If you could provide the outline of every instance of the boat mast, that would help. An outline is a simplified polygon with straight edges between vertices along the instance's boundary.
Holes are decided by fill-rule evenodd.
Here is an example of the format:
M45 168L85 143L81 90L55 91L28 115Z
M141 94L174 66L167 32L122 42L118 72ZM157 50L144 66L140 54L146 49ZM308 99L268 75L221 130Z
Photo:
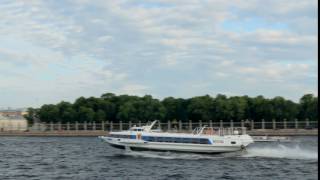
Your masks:
M160 121L158 120L156 120L152 122L150 126L145 126L144 129L146 131L150 131L154 125L158 122L160 123Z

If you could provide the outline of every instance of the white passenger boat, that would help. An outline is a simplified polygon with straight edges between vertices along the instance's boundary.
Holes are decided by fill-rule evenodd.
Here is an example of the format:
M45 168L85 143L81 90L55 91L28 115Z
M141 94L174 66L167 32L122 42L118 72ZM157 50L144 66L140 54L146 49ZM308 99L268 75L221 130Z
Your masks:
M238 151L243 149L250 144L254 142L250 135L245 133L245 129L237 130L234 128L221 128L203 127L197 128L191 133L175 133L163 132L159 129L152 129L160 121L155 121L150 125L139 127L131 127L128 131L115 132L111 132L106 136L98 136L112 146L120 149L141 150L164 151L189 152L196 153L221 153Z

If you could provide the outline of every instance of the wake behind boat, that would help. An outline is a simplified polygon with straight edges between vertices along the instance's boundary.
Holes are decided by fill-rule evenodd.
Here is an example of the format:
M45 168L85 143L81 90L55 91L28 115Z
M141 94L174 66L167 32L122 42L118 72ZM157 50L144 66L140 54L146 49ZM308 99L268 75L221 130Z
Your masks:
M110 132L108 136L98 136L103 140L113 147L122 149L139 150L166 151L186 152L199 153L221 153L238 151L243 149L250 144L254 142L250 135L245 133L245 129L237 130L234 128L214 128L205 126L196 128L192 133L175 133L163 132L159 129L153 129L156 123L161 123L158 121L153 121L150 125L139 127L131 127L128 131L114 132Z
M292 142L292 140L288 137L271 136L266 136L268 135L264 136L253 136L254 143L255 142Z

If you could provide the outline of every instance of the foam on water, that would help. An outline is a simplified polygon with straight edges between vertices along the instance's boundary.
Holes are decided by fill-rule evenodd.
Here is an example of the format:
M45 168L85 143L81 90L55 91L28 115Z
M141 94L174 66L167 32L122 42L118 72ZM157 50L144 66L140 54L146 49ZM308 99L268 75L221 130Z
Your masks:
M168 159L179 159L192 160L207 159L211 159L224 158L225 156L208 155L189 153L183 153L167 152L163 152L145 151L127 151L127 149L124 153L124 155L129 156L138 157L149 158Z
M287 146L280 144L277 145L260 147L252 147L247 149L247 152L241 157L258 157L277 158L297 159L318 159L318 154L317 150L313 150L300 147L299 145L291 146Z

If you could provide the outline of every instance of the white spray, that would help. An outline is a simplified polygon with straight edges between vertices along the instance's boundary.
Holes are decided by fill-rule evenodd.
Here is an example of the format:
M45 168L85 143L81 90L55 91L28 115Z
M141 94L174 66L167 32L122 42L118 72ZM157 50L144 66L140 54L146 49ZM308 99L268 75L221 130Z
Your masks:
M313 150L300 147L299 145L291 146L286 146L282 144L277 144L279 145L272 145L261 147L252 147L247 149L247 152L241 157L258 157L277 158L300 159L317 159L318 157L318 153L316 149L313 149Z

